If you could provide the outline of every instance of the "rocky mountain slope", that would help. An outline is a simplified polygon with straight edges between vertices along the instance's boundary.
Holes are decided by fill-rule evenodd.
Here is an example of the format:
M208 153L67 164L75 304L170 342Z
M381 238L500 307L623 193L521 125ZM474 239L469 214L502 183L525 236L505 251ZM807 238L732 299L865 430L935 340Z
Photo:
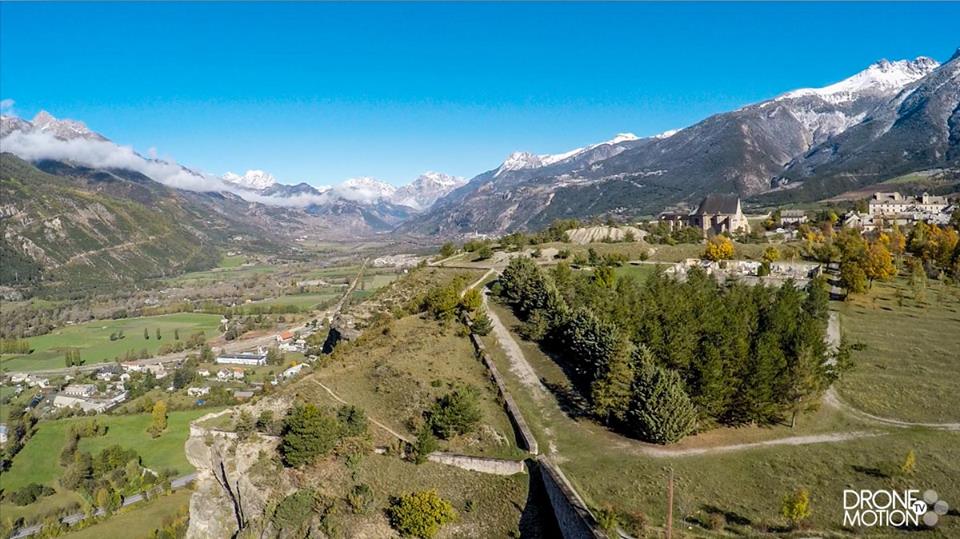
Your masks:
M955 57L943 66L924 56L912 61L879 61L854 76L824 88L794 90L773 99L714 116L679 131L648 138L623 137L558 156L537 156L526 153L513 153L503 164L472 179L468 184L439 200L431 210L401 225L401 230L429 234L453 234L477 231L496 232L542 226L557 218L618 214L634 215L655 213L672 206L693 206L707 192L729 192L748 197L782 189L792 182L828 181L840 174L870 174L857 181L879 181L907 171L951 165L958 141L952 137L957 90ZM870 170L864 166L873 160L867 144L896 148L910 140L919 141L932 132L940 133L936 147L906 155L885 149L887 159Z
M331 187L317 188L305 183L291 185L280 183L271 173L261 170L249 170L243 174L228 172L222 176L199 172L173 162L146 157L87 128L82 122L56 118L42 110L31 120L7 116L0 117L0 140L4 150L32 162L55 161L95 170L122 171L143 175L159 183L188 193L218 193L222 196L237 198L265 206L287 208L290 214L300 216L305 225L321 231L340 230L340 240L361 235L387 232L414 213L427 209L436 200L462 184L464 179L433 172L426 173L408 185L398 188L371 178L352 179Z
M4 259L0 285L28 289L39 287L68 294L79 294L87 290L214 266L218 263L221 248L240 248L262 252L278 252L283 241L273 230L281 230L290 224L282 215L271 215L250 209L250 203L230 194L183 191L164 186L141 174L123 169L111 170L93 169L59 161L45 160L33 165L7 152L0 155L0 247Z
M919 170L960 168L960 49L950 60L924 77L908 84L893 97L874 109L860 122L797 157L787 165L781 182L791 187L800 183L800 187L786 194L793 199L814 200Z

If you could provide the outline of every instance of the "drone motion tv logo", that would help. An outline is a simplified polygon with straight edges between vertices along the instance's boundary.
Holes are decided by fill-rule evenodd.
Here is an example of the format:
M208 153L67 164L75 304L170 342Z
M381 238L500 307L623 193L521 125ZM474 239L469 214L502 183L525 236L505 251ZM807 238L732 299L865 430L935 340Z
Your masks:
M946 514L950 508L946 501L940 500L936 490L926 490L921 498L919 490L911 489L900 492L893 490L844 490L844 526L859 527L892 526L892 527L919 526L921 522L928 527L934 527L941 516Z

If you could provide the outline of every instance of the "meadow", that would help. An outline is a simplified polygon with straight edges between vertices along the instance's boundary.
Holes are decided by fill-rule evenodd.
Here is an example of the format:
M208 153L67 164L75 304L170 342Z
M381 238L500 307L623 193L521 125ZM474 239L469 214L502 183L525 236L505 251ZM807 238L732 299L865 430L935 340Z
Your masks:
M69 425L86 418L72 418L38 423L36 432L14 459L10 469L0 476L0 488L5 492L10 492L30 483L44 484L57 489L57 493L25 507L20 507L8 502L0 503L0 512L5 516L31 518L49 513L81 500L76 493L62 489L57 482L64 469L59 465L59 456L65 444ZM142 460L142 465L155 471L174 470L177 476L192 472L192 467L186 459L183 447L189 433L189 422L211 411L211 408L170 412L168 416L168 428L157 438L153 438L146 432L151 420L150 414L116 416L104 415L97 416L97 420L109 427L107 433L101 437L80 439L79 450L95 453L114 444L137 451Z
M496 364L506 376L507 384L544 451L556 461L592 509L613 511L626 530L636 532L632 525L641 520L646 521L646 536L656 536L666 519L666 486L671 469L675 478L675 530L683 528L685 536L714 536L721 533L753 537L767 532L784 533L785 521L778 515L782 498L800 488L810 490L813 511L808 523L815 533L842 533L842 491L846 488L933 488L945 499L960 498L960 486L955 482L956 462L960 461L960 436L956 433L882 427L849 417L834 408L822 406L816 412L801 415L795 428L784 425L713 429L668 447L690 452L663 456L663 447L640 442L619 435L586 418L571 416L559 395L569 396L569 382L560 368L533 343L514 337L539 377L550 388L538 398L510 369L510 363L491 335L484 339ZM786 437L838 435L863 432L864 436L832 442L759 446L729 450L717 449L734 444L769 442ZM918 536L950 536L960 532L960 520L954 515L942 519L939 532L918 532ZM915 451L917 465L912 475L896 473L910 451ZM491 304L509 329L519 323L505 307ZM711 528L711 520L722 523L723 531Z
M133 505L123 511L101 522L89 526L85 528L68 534L71 539L98 539L114 537L144 538L149 537L152 532L162 526L165 519L172 519L189 510L189 502L192 491L188 489L181 489L171 494Z
M960 422L960 394L957 390L957 382L960 378L960 288L931 281L919 300L904 277L888 283L876 282L866 294L854 294L837 307L843 334L852 341L864 344L866 349L854 353L855 368L837 386L840 397L854 407L878 416L917 422Z
M188 338L192 333L203 331L209 339L217 334L220 315L196 313L178 313L174 314L112 320L97 320L59 328L45 335L29 338L33 353L26 355L6 356L0 364L5 371L26 371L65 368L65 349L78 348L85 364L113 361L117 357L123 358L128 351L139 352L144 349L154 354L162 344L174 341L177 329L181 340ZM110 341L110 335L123 330L123 338ZM160 330L161 340L156 338L156 330ZM150 338L143 338L145 329Z

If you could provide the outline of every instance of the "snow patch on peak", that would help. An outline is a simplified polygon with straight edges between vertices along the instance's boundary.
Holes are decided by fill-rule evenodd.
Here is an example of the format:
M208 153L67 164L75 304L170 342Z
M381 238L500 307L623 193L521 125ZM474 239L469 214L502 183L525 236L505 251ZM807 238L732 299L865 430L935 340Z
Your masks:
M494 176L498 176L504 172L515 170L537 168L552 165L573 158L590 150L606 145L614 145L640 139L634 133L619 133L614 138L598 143L578 148L559 154L549 154L535 155L528 152L514 152L505 160L497 170Z
M424 210L430 207L440 198L466 183L465 179L461 177L448 175L443 173L429 171L422 174L411 183L397 189L392 198L393 203L410 207L419 210Z
M223 175L222 179L227 182L246 189L257 190L262 190L274 185L278 182L273 175L262 170L248 170L243 175L239 175L232 172L228 172Z
M497 170L494 176L498 176L504 172L516 170L540 167L543 163L540 157L527 152L515 152L510 154Z
M56 118L45 110L40 110L30 123L33 129L44 133L48 133L61 140L71 140L80 138L84 139L107 140L99 134L93 132L82 122L68 119L60 120Z
M653 136L650 138L659 139L664 139L669 138L677 133L682 129L671 129L673 130L668 130Z
M816 96L833 103L840 103L850 101L863 94L894 94L907 85L927 75L941 64L930 58L921 56L913 60L900 60L892 62L884 59L872 64L866 69L848 78L834 84L820 88L807 88L795 90L779 96L777 100L809 96Z
M466 180L462 177L449 175L441 172L427 171L420 175L411 185L415 185L419 187L436 186L443 188L462 185Z
M634 141L640 139L635 134L631 133L618 133L614 138L600 144L616 144L630 141Z
M390 200L396 192L397 188L389 184L371 177L358 177L349 179L334 188L333 191L340 197L348 200L369 203L373 203L382 200Z

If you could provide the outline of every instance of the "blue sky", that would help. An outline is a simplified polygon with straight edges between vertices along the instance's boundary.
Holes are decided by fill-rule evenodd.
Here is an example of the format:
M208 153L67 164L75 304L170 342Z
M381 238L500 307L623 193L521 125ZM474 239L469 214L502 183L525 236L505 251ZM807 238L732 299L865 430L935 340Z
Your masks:
M855 73L880 58L897 59L927 55L943 62L960 44L960 35L949 21L960 21L960 4L819 3L765 4L547 4L384 4L226 4L61 4L1 3L0 8L0 98L13 99L16 114L30 118L42 107L58 117L77 118L110 138L208 172L263 168L287 183L306 181L320 186L363 174L402 184L430 169L469 177L496 166L511 150L554 153L610 138L620 131L651 135L799 87L825 85Z

